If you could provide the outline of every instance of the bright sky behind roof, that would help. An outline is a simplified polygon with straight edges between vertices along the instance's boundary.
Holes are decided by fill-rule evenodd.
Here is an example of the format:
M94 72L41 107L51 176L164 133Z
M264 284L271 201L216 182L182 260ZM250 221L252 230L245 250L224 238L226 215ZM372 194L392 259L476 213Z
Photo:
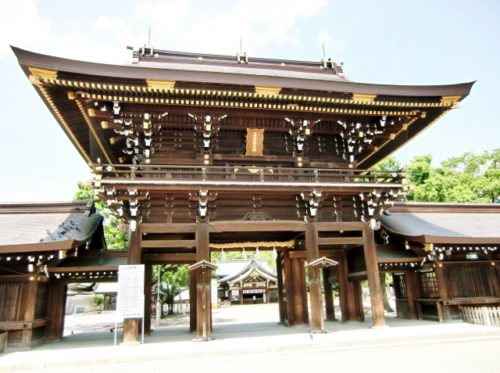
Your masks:
M151 29L151 44L160 49L228 54L235 55L242 37L243 49L251 56L319 61L323 57L322 42L326 44L326 56L344 64L344 70L350 79L357 82L419 85L460 83L477 80L469 97L464 100L460 108L450 112L396 154L403 165L417 155L429 153L438 161L470 151L478 153L500 147L499 111L500 107L500 0L421 0L417 1L383 0L374 1L366 0L334 1L320 0L144 0L140 1L124 0L93 1L1 0L0 6L0 154L3 158L0 182L0 201L29 201L70 200L76 190L76 182L91 179L89 169L24 75L8 44L45 54L77 59L113 63L129 63L131 55L124 47L130 45L137 47L147 42L149 25Z

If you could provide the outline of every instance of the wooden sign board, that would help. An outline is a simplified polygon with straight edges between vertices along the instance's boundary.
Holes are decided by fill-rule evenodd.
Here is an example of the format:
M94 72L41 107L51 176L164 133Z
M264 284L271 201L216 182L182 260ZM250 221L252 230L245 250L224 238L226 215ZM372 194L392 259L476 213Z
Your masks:
M117 313L121 319L132 318L144 318L144 265L120 265L118 275L118 286L117 309Z
M246 145L246 156L256 156L263 157L264 137L264 129L247 128Z

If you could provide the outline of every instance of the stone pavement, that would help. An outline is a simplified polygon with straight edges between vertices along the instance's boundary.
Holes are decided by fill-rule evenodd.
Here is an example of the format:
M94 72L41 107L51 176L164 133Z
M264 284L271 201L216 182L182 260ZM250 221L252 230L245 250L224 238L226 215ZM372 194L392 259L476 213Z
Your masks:
M398 319L391 317L387 318L389 327L371 329L371 321L346 323L334 322L327 322L328 334L310 334L307 326L284 327L275 321L252 322L260 312L267 313L266 309L255 305L254 309L233 307L230 311L214 310L214 340L209 342L195 342L186 325L182 324L159 328L145 338L145 344L113 346L113 334L108 330L69 335L60 342L42 345L29 351L9 352L0 355L0 372L31 371L46 369L56 369L96 365L158 361L170 359L217 356L288 351L319 350L323 349L336 350L356 349L386 346L401 346L414 344L452 342L463 340L498 340L500 346L500 328L473 325L462 323L441 323ZM242 320L233 312L253 315L249 320Z

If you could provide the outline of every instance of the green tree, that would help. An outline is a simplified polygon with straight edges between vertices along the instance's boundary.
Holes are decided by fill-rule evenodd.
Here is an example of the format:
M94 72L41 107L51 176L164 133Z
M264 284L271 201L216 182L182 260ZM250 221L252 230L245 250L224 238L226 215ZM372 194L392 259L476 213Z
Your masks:
M163 304L167 304L168 308L168 314L173 314L175 298L177 296L183 291L188 288L189 270L188 265L169 265L165 266L155 266L153 274L154 288L152 293L153 295L153 302L156 302L158 291L157 285L158 275L160 275L160 298L161 308L163 311Z
M500 203L500 149L478 155L469 152L457 157L452 157L444 161L437 167L432 167L432 157L427 155L417 157L408 165L408 173L410 188L407 198L414 201L441 202L455 202Z
M78 182L78 189L73 198L75 200L94 200L96 208L104 218L104 233L108 249L113 250L122 250L128 248L128 235L125 227L123 221L114 216L104 203L96 198L91 184L89 183Z

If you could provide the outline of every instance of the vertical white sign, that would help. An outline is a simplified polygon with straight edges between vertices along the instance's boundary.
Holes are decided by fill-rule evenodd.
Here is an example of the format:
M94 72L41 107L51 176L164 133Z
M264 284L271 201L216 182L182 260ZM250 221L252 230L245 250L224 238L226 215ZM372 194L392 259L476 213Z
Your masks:
M117 316L122 319L133 318L144 318L144 278L145 274L144 265L120 265L118 275L118 286L117 309Z

